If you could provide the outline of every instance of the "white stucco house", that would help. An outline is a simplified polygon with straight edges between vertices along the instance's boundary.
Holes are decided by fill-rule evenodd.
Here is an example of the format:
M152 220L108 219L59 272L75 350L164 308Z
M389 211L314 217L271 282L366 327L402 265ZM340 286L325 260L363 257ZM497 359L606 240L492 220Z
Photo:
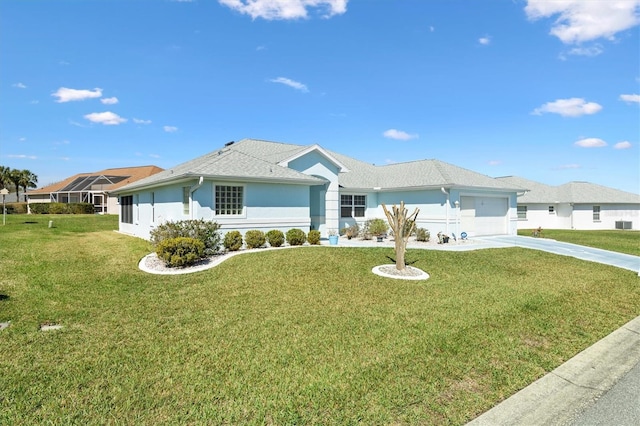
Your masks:
M571 182L558 186L551 186L517 177L510 176L497 178L506 184L519 187L528 190L520 195L517 202L518 229L531 229L540 227L544 229L566 229L587 230L640 229L640 195L626 192L615 189L586 182Z
M372 165L326 149L318 145L305 146L251 139L244 139L236 143L231 142L219 149L118 189L120 208L119 231L147 239L151 230L162 222L190 219L216 220L222 231L238 230L243 233L252 229L269 230L299 228L306 231L317 229L325 238L330 230L339 230L356 222L361 223L373 218L385 218L381 204L392 205L404 201L411 213L416 206L421 210L416 224L434 234L440 231L459 234L464 231L470 236L516 234L518 221L516 203L519 186L436 160L424 160L380 166Z

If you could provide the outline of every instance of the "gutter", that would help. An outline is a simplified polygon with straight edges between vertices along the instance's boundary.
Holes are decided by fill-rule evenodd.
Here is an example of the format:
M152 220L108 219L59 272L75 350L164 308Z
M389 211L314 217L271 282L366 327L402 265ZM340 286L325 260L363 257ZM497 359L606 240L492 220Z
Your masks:
M197 185L191 186L189 197L190 209L191 215L190 213L190 218L194 220L195 212L195 205L193 202L193 195L195 191L196 191L202 186L204 181L204 177L200 175L199 180Z

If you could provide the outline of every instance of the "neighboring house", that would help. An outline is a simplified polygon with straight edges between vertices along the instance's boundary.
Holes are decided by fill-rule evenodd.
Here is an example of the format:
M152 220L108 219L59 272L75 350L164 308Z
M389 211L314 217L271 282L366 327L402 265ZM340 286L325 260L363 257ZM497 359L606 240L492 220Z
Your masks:
M28 203L48 203L52 202L69 203L93 203L96 213L118 214L119 208L117 196L111 195L111 192L123 186L158 173L164 169L155 166L146 166L108 169L92 173L83 173L72 176L60 182L36 189L27 191Z
M439 231L458 234L464 231L469 235L515 234L517 229L516 200L517 187L502 181L436 160L425 160L381 166L372 165L325 149L318 145L303 146L250 139L245 139L236 143L230 142L220 149L116 190L120 200L120 231L147 239L154 227L167 221L202 219L216 221L223 231L238 230L243 233L251 229L263 230L300 228L306 232L312 229L320 230L324 237L332 230L336 231L357 222L361 224L372 218L384 218L383 203L389 206L404 201L411 213L416 206L420 209L416 225L428 229L434 235Z
M506 183L528 189L523 195L519 195L517 204L518 220L518 229L531 229L540 227L544 229L565 229L588 230L619 229L640 229L640 195L626 192L586 182L572 182L558 186L551 186L517 177L502 177L497 179Z

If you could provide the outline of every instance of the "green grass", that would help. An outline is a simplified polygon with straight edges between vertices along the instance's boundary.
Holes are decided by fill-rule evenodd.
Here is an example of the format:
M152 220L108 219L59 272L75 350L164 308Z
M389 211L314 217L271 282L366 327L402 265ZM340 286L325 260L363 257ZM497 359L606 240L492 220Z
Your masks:
M640 232L629 230L595 230L591 231L577 230L544 229L542 234L543 238L548 238L560 241L566 242L613 251L640 256ZM533 231L532 229L518 230L518 235L531 236Z
M146 241L113 232L118 220L111 216L53 217L55 228L47 228L49 217L8 216L8 224L0 229L0 322L11 320L11 326L0 332L0 424L105 424L464 424L639 314L640 310L640 282L633 272L566 257L516 248L460 252L409 250L407 259L432 275L426 282L390 280L370 273L372 267L388 262L389 248L306 247L239 255L208 271L178 276L152 276L138 270L137 262L152 249ZM64 325L61 331L41 332L38 326L46 321Z

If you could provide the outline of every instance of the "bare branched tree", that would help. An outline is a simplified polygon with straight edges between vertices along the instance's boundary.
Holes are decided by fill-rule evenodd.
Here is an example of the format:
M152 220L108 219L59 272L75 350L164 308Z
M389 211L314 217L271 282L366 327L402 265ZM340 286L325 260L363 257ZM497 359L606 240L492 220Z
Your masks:
M394 234L395 243L396 267L399 270L403 270L406 268L405 259L406 246L409 238L415 227L415 223L419 210L417 207L411 215L407 216L408 211L402 200L400 206L393 205L391 213L387 208L385 204L382 204L383 209Z

